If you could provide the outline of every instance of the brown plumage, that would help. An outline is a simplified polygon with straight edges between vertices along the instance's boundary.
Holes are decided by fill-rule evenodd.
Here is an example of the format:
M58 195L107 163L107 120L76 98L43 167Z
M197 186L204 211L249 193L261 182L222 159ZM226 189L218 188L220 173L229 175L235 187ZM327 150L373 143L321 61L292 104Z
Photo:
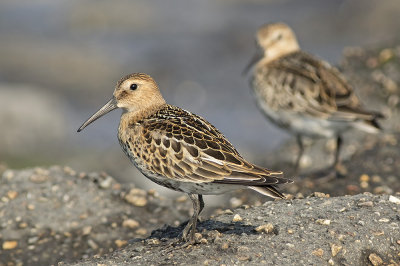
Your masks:
M292 181L281 177L282 173L266 169L252 164L243 159L230 142L213 126L202 118L180 108L166 104L154 80L146 74L136 73L122 78L118 83L111 100L80 127L79 131L106 113L119 107L123 109L118 132L118 139L125 153L139 170L147 177L156 183L171 189L187 193L193 202L194 214L183 232L183 239L193 241L197 218L204 205L201 194L218 194L242 187L251 189L274 198L285 198L274 186Z
M266 24L258 30L256 37L258 48L258 52L246 69L247 71L255 63L254 70L250 82L256 97L259 107L270 120L279 126L296 134L300 148L300 152L296 162L296 169L298 168L300 159L303 152L302 136L337 138L337 148L335 156L335 167L339 162L339 150L341 142L341 133L351 128L356 128L375 134L380 128L376 120L383 117L380 113L364 110L353 89L337 69L333 67L326 62L306 53L301 51L293 32L285 23Z

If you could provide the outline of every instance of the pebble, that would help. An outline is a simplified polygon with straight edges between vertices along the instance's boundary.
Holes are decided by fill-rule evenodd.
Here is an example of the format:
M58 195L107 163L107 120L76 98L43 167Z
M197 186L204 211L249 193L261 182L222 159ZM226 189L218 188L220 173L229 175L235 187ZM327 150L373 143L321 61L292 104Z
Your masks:
M124 198L127 202L135 206L140 207L146 206L147 204L146 193L147 195L146 191L140 189L134 188L129 191L129 192Z
M389 198L389 202L395 203L396 204L400 204L400 199L394 196L390 195Z
M18 246L18 242L16 241L4 241L2 245L2 249L5 250L10 250L16 248Z
M4 178L9 180L13 178L14 176L14 172L11 170L6 170L3 174L3 176Z
M126 228L134 229L139 227L139 222L135 221L137 220L130 219L126 219L128 220L124 220L122 224L123 227L128 227Z
M222 250L227 250L229 247L229 243L227 242L223 242L220 246Z
M97 244L94 240L90 239L89 238L87 242L89 246L89 247L93 249L94 250L98 249L98 245Z
M195 240L197 243L200 242L201 238L202 240L202 235L203 234L196 232L194 236Z
M368 201L364 202L359 202L357 205L357 206L362 207L373 207L374 205L372 201Z
M113 242L118 246L116 247L120 247L119 248L124 246L128 243L127 242L126 240L122 240L118 239Z
M161 243L159 239L153 238L146 240L146 243L150 245L159 245Z
M44 182L48 180L48 176L47 175L39 174L34 174L32 175L31 175L29 179L30 179L31 182L39 184Z
M330 225L330 222L332 221L325 219L317 219L316 222L317 224L326 225Z
M83 227L82 231L82 235L89 235L91 233L92 227L90 226L87 226Z
M315 192L310 195L318 198L330 198L330 196L331 195L320 192Z
M386 218L382 218L378 220L380 222L387 223L391 220L387 218Z
M243 220L243 219L239 214L235 214L232 220L234 222L239 222Z
M332 244L331 247L332 256L334 257L342 250L342 246L334 244Z
M13 190L11 190L7 192L7 195L10 200L11 200L15 199L18 195L18 192Z
M370 178L367 174L362 174L359 178L360 182L369 182Z
M233 214L233 211L229 209L227 209L222 212L225 214Z
M181 196L175 199L177 200L174 200L178 203L182 203L187 201L187 199L188 199L186 195L183 195Z
M371 253L368 257L368 258L372 265L377 266L377 265L381 265L383 264L383 260L376 254L375 253Z
M274 229L274 226L270 223L262 225L261 225L255 228L256 231L261 233L262 232L268 233L272 233Z
M317 249L313 251L312 250L312 254L316 256L321 257L323 256L324 252L320 247L319 249Z
M32 244L36 243L39 239L39 237L37 236L32 237L28 238L28 244Z
M27 207L28 210L34 210L35 209L35 205L31 204L28 204Z
M140 228L136 230L135 233L139 235L146 235L147 234L147 230L144 228Z
M110 177L112 176L107 176L106 178L99 183L99 187L105 189L111 187L111 185L113 181L114 180Z

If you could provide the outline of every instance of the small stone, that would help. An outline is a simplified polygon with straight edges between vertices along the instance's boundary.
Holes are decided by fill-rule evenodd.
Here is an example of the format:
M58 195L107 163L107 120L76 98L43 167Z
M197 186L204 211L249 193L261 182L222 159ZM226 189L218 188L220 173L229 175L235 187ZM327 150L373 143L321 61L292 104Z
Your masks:
M29 177L29 178L31 182L39 184L44 182L48 180L48 176L47 175L39 174L34 174Z
M67 174L72 175L70 176L74 176L76 175L76 171L74 171L71 167L65 166L63 169L63 171Z
M317 219L316 222L317 224L326 225L330 225L330 222L332 221L325 219Z
M371 179L372 182L374 183L378 183L382 182L382 178L378 175L373 175Z
M22 223L19 223L18 227L22 229L27 227L29 225L25 222L20 222Z
M139 235L146 235L147 234L147 230L144 228L140 228L136 230L135 233Z
M13 190L11 190L7 192L7 195L10 200L11 200L15 199L18 195L18 192Z
M317 249L313 251L312 250L312 254L316 256L321 257L323 256L324 252L320 247L319 249Z
M370 178L367 174L362 174L359 178L360 182L369 182Z
M373 232L372 231L373 235L378 236L384 235L384 231L375 231L377 232Z
M334 257L342 250L342 246L334 244L332 244L331 247L332 256Z
M28 210L34 210L35 209L35 205L31 204L28 204L27 207Z
M87 242L89 246L89 247L93 249L94 250L98 249L98 245L97 244L94 240L90 239L89 238Z
M225 214L233 214L233 211L229 209L227 209L222 212Z
M37 236L32 237L28 238L28 244L32 244L36 243L39 239L39 237Z
M400 244L400 240L397 240L396 242L399 246Z
M261 233L262 232L268 233L272 233L274 229L274 226L270 223L262 225L261 225L255 228L256 231Z
M243 219L239 214L235 214L232 220L234 222L239 222L243 220Z
M287 230L288 234L293 234L295 232L291 229L289 229Z
M146 240L146 243L150 245L159 245L161 243L159 239L153 238Z
M374 205L372 201L368 201L364 202L359 202L357 205L357 206L362 207L373 207Z
M126 245L127 243L127 241L126 240L122 240L118 239L113 242L118 246L116 247L119 247L120 248Z
M90 226L87 226L83 227L82 231L82 235L89 235L91 233L92 227Z
M144 197L139 196L135 196L127 195L125 198L126 201L131 204L138 207L142 207L147 205L147 199Z
M7 170L3 173L3 177L6 179L11 180L14 176L14 172L11 170Z
M378 220L380 222L387 223L391 220L387 218L386 218L382 218Z
M107 176L106 178L99 183L99 187L105 189L111 187L111 186L113 179L112 180L111 176Z
M202 239L202 234L197 232L196 232L194 236L194 238L197 243L201 241L200 240Z
M304 195L303 194L299 192L299 193L296 194L295 198L300 199L304 199Z
M369 187L369 183L367 182L360 182L360 187L364 189L368 188Z
M148 195L154 197L159 197L159 196L158 192L154 189L149 189L147 192Z
M123 227L128 227L126 228L134 229L139 227L139 222L135 221L137 220L130 219L126 219L128 220L124 220L122 224Z
M368 257L368 258L372 265L377 266L377 265L381 265L383 264L383 260L376 254L375 253L371 253Z
M175 199L177 200L174 200L178 203L181 203L186 202L188 198L186 197L188 196L183 195L181 196Z
M331 257L328 261L329 266L330 265L334 265L334 261Z
M229 247L229 243L227 242L223 242L220 247L221 247L222 250L227 250Z
M146 206L147 204L146 193L147 195L146 191L140 189L134 188L132 188L127 195L125 195L124 199L129 203L135 206L140 207Z
M16 241L4 241L2 245L3 250L10 250L16 248L18 246L18 242Z
M201 240L200 238L200 243L203 244L208 244L208 240L204 238L202 238Z
M390 195L389 198L389 202L395 203L396 204L400 204L400 199L394 196Z
M330 198L330 196L331 195L320 192L315 192L310 196L313 196L319 198Z

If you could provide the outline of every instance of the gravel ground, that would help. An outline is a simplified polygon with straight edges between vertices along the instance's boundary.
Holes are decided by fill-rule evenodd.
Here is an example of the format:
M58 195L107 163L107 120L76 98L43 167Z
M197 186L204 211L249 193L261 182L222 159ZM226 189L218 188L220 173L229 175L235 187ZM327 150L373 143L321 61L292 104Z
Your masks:
M264 264L277 265L373 265L391 264L397 266L400 262L400 193L397 197L391 196L375 196L369 193L357 195L332 198L326 198L323 193L317 193L315 197L289 201L283 200L265 203L263 206L245 209L237 209L215 217L200 224L201 234L197 234L199 244L183 249L176 249L171 252L166 252L168 246L177 234L176 228L164 228L153 233L153 237L136 242L119 251L100 259L82 261L74 265L168 265L172 264L187 265L189 261L191 265L234 265L239 264L260 265Z
M72 168L55 166L48 169L39 168L17 171L5 170L0 181L0 240L1 244L0 255L0 265L50 265L61 261L70 262L83 258L102 255L111 252L117 248L125 246L129 240L146 236L153 230L165 224L177 224L189 215L190 205L184 202L172 210L173 200L160 198L155 191L146 191L130 186L121 187L113 178L103 173L76 173Z

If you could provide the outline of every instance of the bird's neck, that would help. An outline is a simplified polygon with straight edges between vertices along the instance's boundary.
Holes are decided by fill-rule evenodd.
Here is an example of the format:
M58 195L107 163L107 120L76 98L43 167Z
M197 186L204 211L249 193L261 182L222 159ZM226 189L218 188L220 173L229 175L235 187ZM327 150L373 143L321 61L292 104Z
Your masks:
M150 105L145 108L137 110L130 111L125 109L122 113L120 123L120 127L122 126L124 127L142 120L154 114L168 104L164 103L166 102L162 102L151 105Z

